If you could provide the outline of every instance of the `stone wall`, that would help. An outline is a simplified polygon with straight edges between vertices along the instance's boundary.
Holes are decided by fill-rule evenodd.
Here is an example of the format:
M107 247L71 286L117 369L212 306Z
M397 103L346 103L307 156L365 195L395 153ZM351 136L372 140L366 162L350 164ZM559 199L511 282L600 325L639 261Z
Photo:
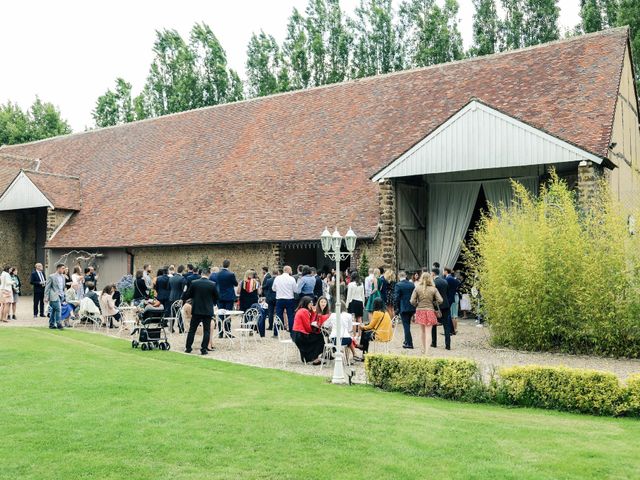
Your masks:
M589 161L582 161L578 167L578 173L577 188L579 201L583 208L586 208L593 203L592 201L597 191L599 183L602 177L602 168L601 166Z
M173 264L176 268L180 264L199 264L206 256L213 266L221 266L224 259L229 259L231 263L231 270L242 276L247 269L254 269L259 272L262 267L266 266L271 269L279 266L279 246L271 243L256 243L254 244L217 245L170 247L146 247L129 249L134 255L134 271L142 268L143 264L150 264L154 273L160 267Z
M23 285L22 294L31 294L32 289L29 283L29 277L34 265L36 262L36 210L17 210L10 211L0 212L0 238L2 242L2 247L0 250L0 266L7 264L18 268L19 276Z
M380 217L379 250L375 253L380 256L380 264L386 269L391 269L395 270L397 268L396 229L396 199L395 186L392 180L387 180L380 183L379 188L379 199Z

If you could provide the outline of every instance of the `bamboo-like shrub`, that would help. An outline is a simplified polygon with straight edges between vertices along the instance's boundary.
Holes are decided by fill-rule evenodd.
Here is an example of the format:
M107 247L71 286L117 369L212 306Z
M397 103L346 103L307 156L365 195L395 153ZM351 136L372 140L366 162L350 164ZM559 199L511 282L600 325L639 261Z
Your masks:
M495 206L482 218L464 255L476 274L484 312L489 323L494 344L518 349L635 357L640 357L640 244L638 233L631 235L627 222L629 211L613 199L604 180L588 207L584 208L578 204L575 193L552 171L551 178L535 198L521 185L514 182L513 187L516 199L511 207Z

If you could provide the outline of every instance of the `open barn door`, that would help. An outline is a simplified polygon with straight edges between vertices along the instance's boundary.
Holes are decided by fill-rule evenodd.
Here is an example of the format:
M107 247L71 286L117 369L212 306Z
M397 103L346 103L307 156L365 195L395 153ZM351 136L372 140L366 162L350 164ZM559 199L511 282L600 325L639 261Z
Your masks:
M415 271L426 265L426 227L427 197L425 187L405 184L398 182L397 187L397 216L398 238L397 246L398 250L398 268L402 270Z

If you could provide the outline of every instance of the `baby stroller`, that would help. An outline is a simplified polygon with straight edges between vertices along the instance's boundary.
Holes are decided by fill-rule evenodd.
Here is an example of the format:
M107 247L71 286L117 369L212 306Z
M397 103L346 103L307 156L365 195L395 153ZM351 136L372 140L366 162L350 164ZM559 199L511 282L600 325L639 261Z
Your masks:
M131 335L138 334L138 339L132 339L132 348L140 347L143 350L152 350L155 348L162 350L169 350L170 346L165 329L167 322L163 317L164 308L147 308L138 314L139 321L139 325L132 331Z

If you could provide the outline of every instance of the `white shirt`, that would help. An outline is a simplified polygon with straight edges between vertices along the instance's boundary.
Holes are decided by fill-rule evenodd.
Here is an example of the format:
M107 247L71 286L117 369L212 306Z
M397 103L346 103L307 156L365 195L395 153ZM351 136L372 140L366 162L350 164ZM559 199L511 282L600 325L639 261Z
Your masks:
M345 312L341 312L340 318L341 322L341 338L350 338L353 325L353 319L352 314ZM336 328L334 328L334 323L336 320L336 316L333 312L322 327L331 328L330 338L336 338Z
M362 284L358 285L354 282L350 282L348 286L347 291L347 298L346 302L347 306L354 300L360 301L364 303L365 299L364 294L364 288Z
M13 281L10 274L4 270L0 276L0 289L10 291L12 291Z
M275 278L272 286L272 290L276 293L276 299L294 299L294 293L296 290L297 284L295 279L287 273L283 273Z
M374 276L372 273L365 278L364 287L365 296L367 297L371 296L373 290L373 286Z

